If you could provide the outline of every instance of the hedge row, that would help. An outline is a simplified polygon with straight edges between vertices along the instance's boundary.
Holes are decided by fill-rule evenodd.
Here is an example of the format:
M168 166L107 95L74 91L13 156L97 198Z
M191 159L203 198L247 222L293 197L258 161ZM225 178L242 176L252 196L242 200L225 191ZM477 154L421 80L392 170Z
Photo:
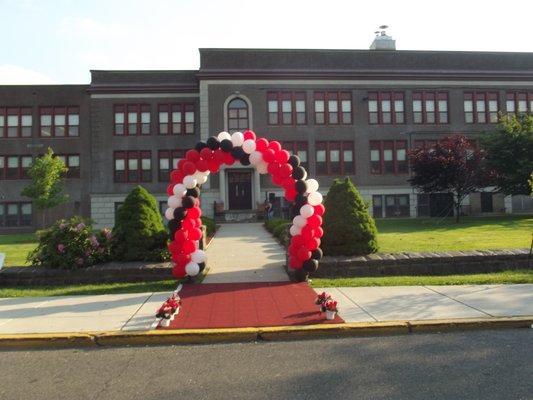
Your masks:
M278 218L274 218L269 220L265 221L265 228L277 238L282 245L287 246L290 240L289 230L291 223L289 220Z
M207 236L213 236L216 230L216 225L214 219L204 216L201 217L201 218L203 225L205 225L206 226Z

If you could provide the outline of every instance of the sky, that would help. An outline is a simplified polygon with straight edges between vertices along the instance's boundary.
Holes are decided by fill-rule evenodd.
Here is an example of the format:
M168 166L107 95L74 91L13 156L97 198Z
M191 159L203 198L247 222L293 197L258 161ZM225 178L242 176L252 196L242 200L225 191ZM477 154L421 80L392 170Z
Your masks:
M396 40L397 50L533 51L533 32L530 23L533 12L533 1L529 0L422 0L321 0L271 0L261 1L223 0L127 0L0 0L0 84L89 83L91 69L197 69L199 65L198 47L368 49L379 25L389 25L388 33Z

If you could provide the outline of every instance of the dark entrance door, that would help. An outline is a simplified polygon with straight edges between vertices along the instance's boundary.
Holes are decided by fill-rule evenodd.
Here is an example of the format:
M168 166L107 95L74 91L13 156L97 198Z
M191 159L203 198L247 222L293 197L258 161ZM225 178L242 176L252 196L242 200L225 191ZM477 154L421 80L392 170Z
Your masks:
M436 217L453 216L453 194L449 193L431 193L429 199L430 213L430 217Z
M251 171L228 171L228 190L229 210L250 210L252 207L252 200L251 191L252 187L251 182Z
M493 193L483 192L481 194L481 212L486 213L494 212L493 211Z

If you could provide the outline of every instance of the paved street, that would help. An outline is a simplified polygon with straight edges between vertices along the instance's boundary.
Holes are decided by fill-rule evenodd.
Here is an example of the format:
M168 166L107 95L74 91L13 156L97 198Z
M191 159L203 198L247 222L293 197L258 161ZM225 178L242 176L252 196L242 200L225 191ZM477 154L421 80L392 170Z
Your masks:
M533 399L532 363L533 345L533 331L528 329L358 338L315 340L311 341L190 346L124 348L87 350L14 351L0 352L0 367L1 375L0 396L1 400L30 399L128 399L281 399L411 399L484 399Z

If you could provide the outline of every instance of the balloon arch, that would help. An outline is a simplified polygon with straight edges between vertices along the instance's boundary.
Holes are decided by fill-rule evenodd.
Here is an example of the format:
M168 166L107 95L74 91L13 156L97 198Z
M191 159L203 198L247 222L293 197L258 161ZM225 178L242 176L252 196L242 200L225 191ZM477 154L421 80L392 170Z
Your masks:
M305 280L309 272L314 272L318 267L318 262L322 257L320 246L323 233L321 226L325 209L322 203L322 195L317 191L319 186L315 179L307 179L307 172L300 164L299 158L283 149L279 142L256 137L254 132L248 130L243 133L239 132L232 133L222 132L204 142L197 143L195 148L187 151L184 159L180 159L175 170L170 173L171 183L167 186L168 206L164 216L169 220L170 241L168 247L172 257L173 267L172 274L177 279L198 274L205 267L206 255L199 247L199 241L202 237L200 198L200 186L206 182L209 174L218 172L222 165L232 165L237 162L244 166L253 165L260 174L270 173L274 185L284 188L284 196L291 204L292 225L290 229L291 239L288 249L289 257L289 267L296 271L297 280Z

